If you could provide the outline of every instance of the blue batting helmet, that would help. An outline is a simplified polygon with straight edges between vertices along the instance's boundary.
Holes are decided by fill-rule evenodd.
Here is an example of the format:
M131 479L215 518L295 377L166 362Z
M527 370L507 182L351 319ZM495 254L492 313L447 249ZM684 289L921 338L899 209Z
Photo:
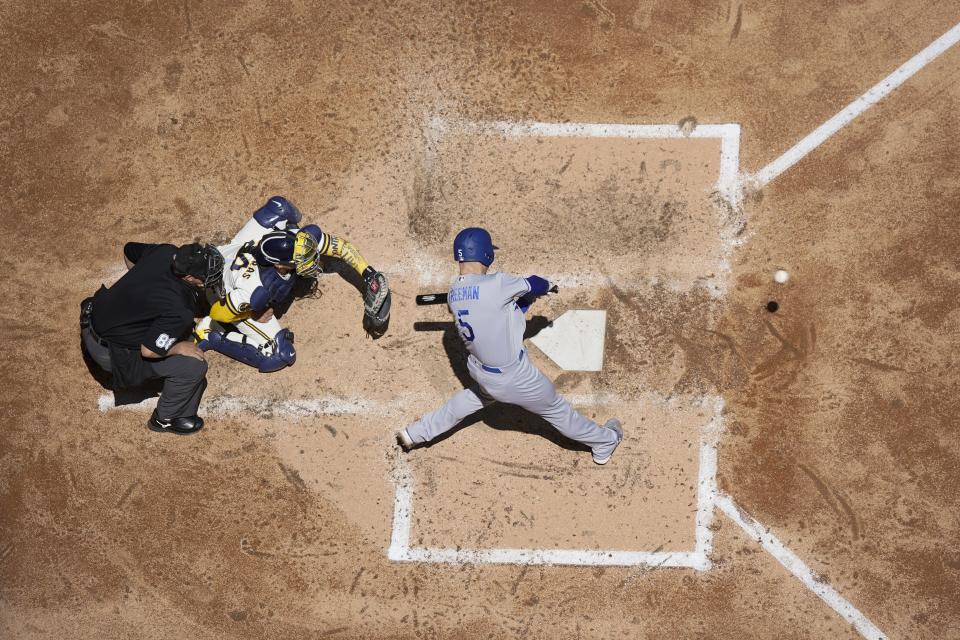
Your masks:
M464 229L457 234L453 244L454 259L458 262L479 262L488 268L494 260L496 248L493 244L490 234L485 229L474 227Z
M296 243L296 234L289 231L275 231L264 235L257 244L254 255L258 263L262 266L282 265L289 266L295 266L294 255Z

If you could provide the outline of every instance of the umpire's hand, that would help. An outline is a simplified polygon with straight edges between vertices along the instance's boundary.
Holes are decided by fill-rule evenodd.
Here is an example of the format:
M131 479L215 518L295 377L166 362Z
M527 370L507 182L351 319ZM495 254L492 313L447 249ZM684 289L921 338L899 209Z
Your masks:
M204 352L193 342L189 340L183 340L176 343L168 350L167 355L182 355L199 359L200 360L205 360Z

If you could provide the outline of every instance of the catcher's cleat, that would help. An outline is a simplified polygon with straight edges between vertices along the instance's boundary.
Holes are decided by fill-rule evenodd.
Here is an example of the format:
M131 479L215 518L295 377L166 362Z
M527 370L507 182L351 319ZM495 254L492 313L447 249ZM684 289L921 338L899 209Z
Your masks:
M203 419L196 415L192 416L163 419L158 416L155 409L148 422L148 427L151 431L158 432L169 432L184 435L193 433L200 430L204 425Z
M612 418L603 425L603 428L613 430L617 436L617 441L609 451L598 456L596 451L593 452L592 456L595 463L599 465L603 465L607 463L615 450L622 440L623 438L623 433L621 424L619 420L615 418Z
M404 451L409 451L416 446L415 444L409 435L406 428L397 431L396 436L398 443Z

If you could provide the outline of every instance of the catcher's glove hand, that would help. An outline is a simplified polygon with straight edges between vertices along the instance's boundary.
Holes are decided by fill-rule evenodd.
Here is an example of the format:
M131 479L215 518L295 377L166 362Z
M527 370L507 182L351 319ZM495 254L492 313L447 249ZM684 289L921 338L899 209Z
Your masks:
M372 338L377 339L385 334L389 324L391 304L391 294L386 276L369 266L363 275L365 285L364 290L364 309L363 326L365 330Z

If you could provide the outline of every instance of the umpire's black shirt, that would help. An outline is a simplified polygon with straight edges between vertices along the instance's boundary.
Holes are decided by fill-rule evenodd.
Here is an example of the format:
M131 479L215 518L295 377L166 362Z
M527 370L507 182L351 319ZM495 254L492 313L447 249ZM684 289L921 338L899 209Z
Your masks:
M141 345L161 356L190 330L199 311L201 289L193 286L175 275L172 270L173 258L178 248L168 244L147 244L130 242L124 246L124 255L135 265L108 289L100 291L94 300L92 315L92 328L99 337L114 346L138 351Z

